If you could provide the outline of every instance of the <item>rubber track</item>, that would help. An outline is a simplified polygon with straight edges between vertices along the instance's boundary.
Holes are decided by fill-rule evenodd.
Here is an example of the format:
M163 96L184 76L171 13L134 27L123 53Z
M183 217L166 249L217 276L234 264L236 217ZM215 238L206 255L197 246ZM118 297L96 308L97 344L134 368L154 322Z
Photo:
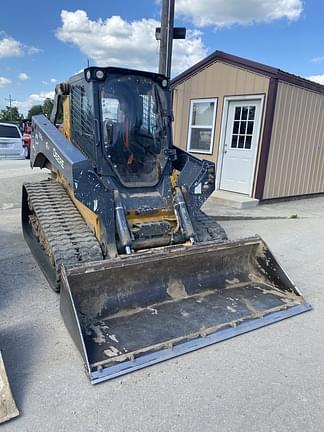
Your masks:
M61 184L51 179L35 183L30 183L24 184L28 194L28 201L29 207L32 213L29 218L32 225L34 234L38 239L45 253L49 258L56 272L57 284L57 288L59 288L60 274L60 269L61 265L70 266L84 262L94 261L103 259L100 246L95 236L86 223Z
M194 228L199 242L212 241L217 243L221 243L228 240L226 233L224 229L217 221L217 217L207 215L202 211L200 209L193 223Z

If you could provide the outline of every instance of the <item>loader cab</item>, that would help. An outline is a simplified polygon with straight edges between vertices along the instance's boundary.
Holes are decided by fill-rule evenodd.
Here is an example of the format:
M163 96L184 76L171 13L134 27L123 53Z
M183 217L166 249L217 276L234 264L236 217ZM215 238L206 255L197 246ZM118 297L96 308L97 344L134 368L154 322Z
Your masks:
M129 187L139 184L154 185L158 182L167 161L167 152L169 145L169 120L166 115L167 109L167 99L166 94L161 85L150 77L133 74L110 73L104 84L100 86L101 119L104 154L105 158L111 163L121 182Z
M160 180L164 172L171 153L172 142L171 133L171 112L169 83L165 77L157 74L117 68L104 68L90 67L85 69L79 80L71 83L71 108L72 142L84 151L96 163L99 172L106 173L108 168L124 187L151 187L156 185Z

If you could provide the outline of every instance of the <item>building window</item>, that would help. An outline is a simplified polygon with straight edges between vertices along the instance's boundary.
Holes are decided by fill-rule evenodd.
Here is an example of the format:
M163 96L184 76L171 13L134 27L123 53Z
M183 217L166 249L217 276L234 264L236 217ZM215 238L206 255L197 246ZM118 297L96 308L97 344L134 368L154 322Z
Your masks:
M214 130L216 113L217 99L198 99L191 101L190 106L189 128L188 135L188 143L187 148L189 152L212 154L212 150L214 134Z

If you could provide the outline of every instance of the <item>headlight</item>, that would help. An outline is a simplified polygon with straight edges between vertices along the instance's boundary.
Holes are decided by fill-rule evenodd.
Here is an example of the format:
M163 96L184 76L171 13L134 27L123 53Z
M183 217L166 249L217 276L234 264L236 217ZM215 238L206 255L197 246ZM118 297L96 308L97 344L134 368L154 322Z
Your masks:
M104 77L104 72L101 70L97 70L96 73L96 78L100 80L102 80Z

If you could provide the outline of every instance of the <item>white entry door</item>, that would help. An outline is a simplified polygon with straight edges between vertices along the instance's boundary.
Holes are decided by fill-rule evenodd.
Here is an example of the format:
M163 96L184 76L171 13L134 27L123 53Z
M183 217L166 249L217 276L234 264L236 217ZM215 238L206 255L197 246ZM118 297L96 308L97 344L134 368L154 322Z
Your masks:
M220 183L220 189L246 194L250 195L252 187L253 178L260 128L261 99L245 100L240 101L236 100L230 100L227 104L227 116L225 126L223 153Z

